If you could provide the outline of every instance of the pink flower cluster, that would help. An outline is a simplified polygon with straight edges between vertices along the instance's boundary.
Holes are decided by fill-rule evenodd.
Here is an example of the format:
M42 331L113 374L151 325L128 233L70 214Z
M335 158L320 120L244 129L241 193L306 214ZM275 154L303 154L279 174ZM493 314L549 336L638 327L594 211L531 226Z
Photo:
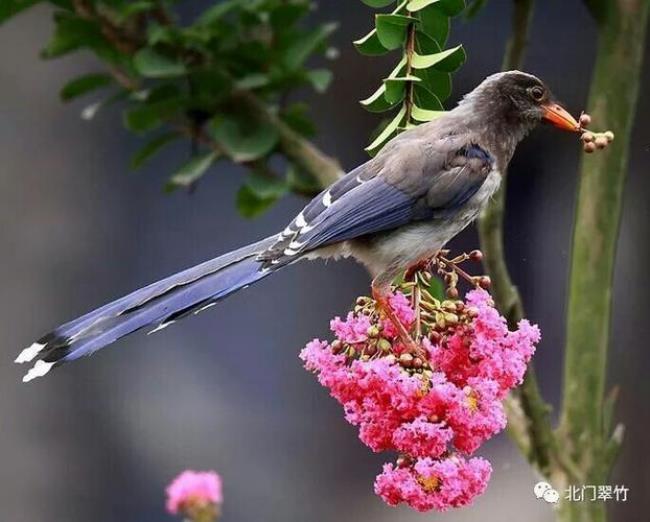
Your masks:
M396 450L401 456L397 466L387 463L375 483L375 490L390 506L403 502L420 511L439 510L466 505L485 490L491 471L490 463L481 458L467 458L485 441L506 427L506 419L501 400L509 389L521 383L528 362L540 337L539 330L523 320L515 332L508 331L506 321L494 308L488 293L483 290L473 290L467 294L465 308L472 311L471 322L459 325L435 343L425 337L420 341L429 358L424 369L415 370L400 363L401 346L393 326L386 320L381 321L381 335L393 347L389 352L372 349L372 322L368 315L349 313L345 321L337 318L330 323L338 344L353 350L333 349L332 344L317 340L310 342L300 353L305 365L344 407L346 420L359 428L359 438L375 452ZM393 309L405 326L410 327L415 319L415 314L404 294L396 293L390 302Z
M166 489L167 497L166 507L168 512L172 514L177 514L181 513L191 517L193 513L205 512L207 510L216 515L218 506L223 502L221 477L214 471L197 472L187 470L178 475Z

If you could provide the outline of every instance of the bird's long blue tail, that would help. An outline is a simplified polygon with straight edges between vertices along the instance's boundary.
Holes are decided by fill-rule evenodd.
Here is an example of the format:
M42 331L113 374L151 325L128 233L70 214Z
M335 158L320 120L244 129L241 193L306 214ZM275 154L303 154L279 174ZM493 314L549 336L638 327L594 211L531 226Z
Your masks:
M199 312L212 306L221 299L263 278L272 271L263 267L263 263L257 260L257 256L276 240L274 236L183 271L143 288L58 327L21 352L15 362L22 363L35 361L34 365L23 378L24 382L45 375L51 368L93 353L123 337L148 326L153 326L152 332L159 330L188 315Z

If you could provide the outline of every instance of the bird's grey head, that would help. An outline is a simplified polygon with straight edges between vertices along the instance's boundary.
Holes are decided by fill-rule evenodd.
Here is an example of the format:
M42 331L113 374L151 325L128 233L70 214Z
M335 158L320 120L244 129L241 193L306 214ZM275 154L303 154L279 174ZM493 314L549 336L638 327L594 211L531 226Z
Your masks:
M470 105L472 110L511 125L518 125L527 130L532 128L543 121L547 121L566 130L577 131L580 126L571 115L557 103L550 89L536 76L520 71L508 71L494 74L488 77L470 93L466 96L460 105Z
M580 126L572 116L556 102L549 88L536 76L518 71L508 71L494 74L488 77L461 101L458 108L459 114L466 121L470 120L474 122L475 130L504 149L504 156L510 156L516 145L525 135L542 121L546 121L562 129L576 132L580 130Z

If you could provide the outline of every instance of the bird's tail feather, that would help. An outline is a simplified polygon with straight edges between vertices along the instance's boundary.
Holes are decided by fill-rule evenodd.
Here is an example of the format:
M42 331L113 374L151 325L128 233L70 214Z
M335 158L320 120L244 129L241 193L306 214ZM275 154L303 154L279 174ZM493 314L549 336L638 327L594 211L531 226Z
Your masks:
M262 268L262 263L255 258L275 241L277 237L273 236L266 239L185 270L134 292L82 316L55 329L21 352L15 362L20 363L37 361L22 380L26 382L46 374L53 367L89 355L123 337L147 326L156 326L150 333L159 330L188 315L199 312L214 305L217 301L265 277L271 271Z

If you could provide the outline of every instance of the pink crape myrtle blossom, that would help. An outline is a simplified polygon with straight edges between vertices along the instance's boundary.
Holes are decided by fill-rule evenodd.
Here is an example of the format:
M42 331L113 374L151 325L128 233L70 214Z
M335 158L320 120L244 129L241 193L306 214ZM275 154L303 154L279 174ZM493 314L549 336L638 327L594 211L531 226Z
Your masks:
M375 491L389 506L405 502L418 511L440 510L467 505L485 490L491 471L490 463L481 458L465 459L473 453L487 440L505 428L506 420L502 399L509 390L521 383L528 363L541 337L538 328L523 320L516 331L509 331L505 320L496 310L486 290L477 289L468 293L465 301L453 305L456 313L449 324L426 325L432 332L418 339L429 360L417 362L411 355L401 353L403 349L393 325L370 308L360 305L343 320L336 317L330 326L337 339L331 343L314 339L299 354L306 367L344 408L346 420L359 428L360 440L375 452L392 451L399 453L398 465L386 464L375 482ZM389 301L395 313L407 328L413 328L417 315L405 295L397 291Z
M417 460L414 465L407 468L396 467L391 464L385 464L382 473L376 477L375 492L388 504L392 506L405 502L418 511L425 512L433 509L444 511L452 507L460 507L470 504L474 498L485 491L492 471L490 463L482 458L474 458L467 460L456 456L439 460L428 458Z
M503 398L509 390L521 383L528 363L541 336L539 329L525 320L520 321L517 331L509 332L506 320L495 309L488 293L484 290L472 290L466 296L467 305L473 309L477 315L472 324L472 331L469 335L464 331L457 332L448 339L446 346L437 345L430 348L432 363L448 376L449 380L463 387L471 376L494 381L499 385L498 397Z
M169 485L166 489L167 498L166 509L171 514L182 514L190 519L199 521L216 520L219 511L219 507L223 501L221 477L214 471L199 472L187 470L178 475Z

